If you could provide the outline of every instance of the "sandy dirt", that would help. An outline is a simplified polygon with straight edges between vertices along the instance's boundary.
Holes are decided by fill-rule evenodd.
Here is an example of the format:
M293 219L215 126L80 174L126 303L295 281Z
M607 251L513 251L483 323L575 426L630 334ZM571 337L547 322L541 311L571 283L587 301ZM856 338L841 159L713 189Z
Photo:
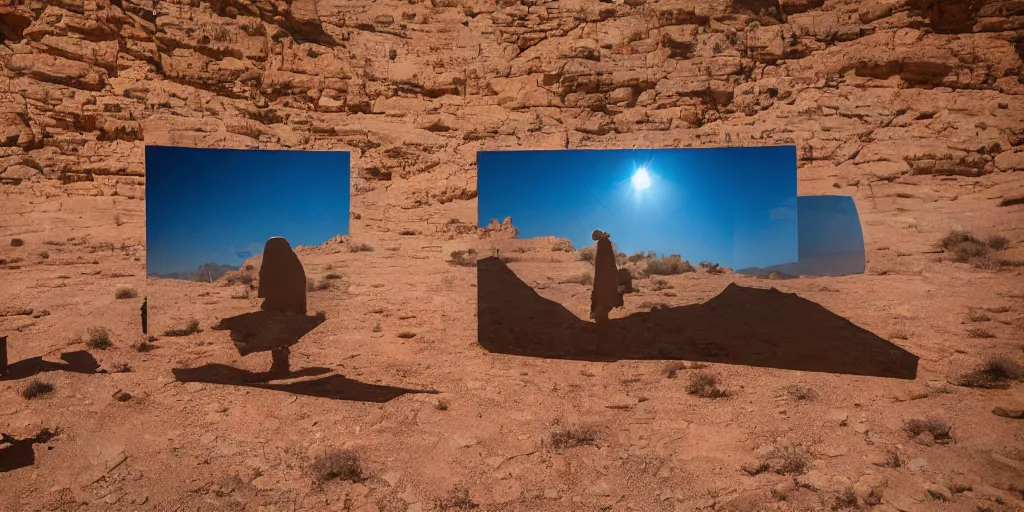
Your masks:
M447 241L383 230L371 220L353 220L352 236L296 251L311 279L340 273L328 289L308 293L309 313L322 311L327 318L291 348L292 378L268 380L269 352L240 356L226 331L212 329L223 319L257 310L259 301L247 286L144 278L144 202L133 185L102 179L68 186L32 184L6 188L2 209L2 330L9 335L11 362L43 355L50 371L0 381L2 431L18 440L30 439L46 428L57 435L44 442L18 444L22 460L28 445L32 463L0 474L1 510L458 510L476 505L482 510L828 510L834 506L880 510L1020 510L1024 499L1024 422L994 415L992 408L1024 409L1021 384L991 391L951 384L993 354L1023 360L1024 288L1021 269L991 271L940 260L933 243L953 227L1003 234L1013 242L1005 257L1020 257L1022 207L994 208L990 191L964 195L952 203L900 202L901 216L861 206L868 251L867 275L775 280L704 272L639 279L613 320L652 309L706 303L734 283L745 289L776 289L815 304L919 358L915 379L800 371L713 362L701 370L683 363L670 379L666 359L610 361L584 357L534 357L489 352L477 343L477 269L448 262L451 250L478 248L481 258L498 245L517 279L586 321L590 288L563 282L592 268L575 253L552 251L550 240L506 241L464 234ZM317 482L316 457L346 448L358 456L363 480ZM906 421L933 418L949 422L951 442L907 434ZM686 393L693 373L713 373L728 397L704 398ZM60 364L60 354L85 350L105 373L77 373ZM148 294L153 351L140 352L139 305ZM112 347L90 349L88 327L109 328ZM27 400L21 392L35 378L54 385L51 393ZM193 317L203 330L187 336L164 336ZM115 299L118 287L136 287L137 298ZM508 302L508 314L521 314L525 304ZM969 329L985 329L992 338L971 338ZM357 242L372 246L373 251L351 252ZM967 320L987 308L987 322ZM10 237L24 239L21 247L8 246ZM1019 178L998 186L1020 188ZM730 319L742 326L744 313Z

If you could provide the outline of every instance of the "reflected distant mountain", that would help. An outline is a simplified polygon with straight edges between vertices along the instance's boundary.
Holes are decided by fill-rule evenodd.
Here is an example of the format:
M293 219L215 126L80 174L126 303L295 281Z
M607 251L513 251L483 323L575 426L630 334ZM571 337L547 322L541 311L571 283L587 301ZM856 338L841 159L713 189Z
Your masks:
M862 251L825 254L806 257L802 255L799 262L772 266L764 268L753 267L737 270L735 273L766 277L773 273L777 273L784 277L815 276L840 276L858 274L863 274L865 270L865 257Z
M217 280L227 272L239 270L240 266L225 265L211 262L199 266L197 270L189 272L177 272L160 274L158 273L149 273L148 275L154 277L195 281L202 281Z

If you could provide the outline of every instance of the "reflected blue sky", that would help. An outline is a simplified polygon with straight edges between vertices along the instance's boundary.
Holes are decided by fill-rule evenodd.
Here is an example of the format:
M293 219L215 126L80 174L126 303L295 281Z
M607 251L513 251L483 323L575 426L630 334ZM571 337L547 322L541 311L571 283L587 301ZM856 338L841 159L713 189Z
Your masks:
M737 268L774 265L798 261L795 146L770 147L626 150L578 150L483 152L478 154L479 221L482 225L511 216L522 237L553 236L569 238L577 248L593 244L589 236L594 229L609 231L621 252L655 251L661 254L679 254L692 261L708 260ZM647 169L651 182L649 187L640 191L630 179L639 168Z
M349 188L349 154L345 152L240 150L182 148L146 146L147 274L195 271L202 264L211 262L236 266L252 255L260 254L267 239L273 236L284 236L293 245L318 245L334 236L348 234L350 192Z

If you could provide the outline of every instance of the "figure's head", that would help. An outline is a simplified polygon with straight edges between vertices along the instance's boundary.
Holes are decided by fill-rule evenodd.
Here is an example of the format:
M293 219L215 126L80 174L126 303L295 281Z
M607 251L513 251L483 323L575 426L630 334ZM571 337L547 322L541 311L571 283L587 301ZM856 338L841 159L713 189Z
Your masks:
M265 255L272 252L291 251L290 245L286 239L282 237L270 237L265 244L264 253Z
M610 234L606 232L599 230L594 230L592 233L592 240L597 241L603 239L610 239Z

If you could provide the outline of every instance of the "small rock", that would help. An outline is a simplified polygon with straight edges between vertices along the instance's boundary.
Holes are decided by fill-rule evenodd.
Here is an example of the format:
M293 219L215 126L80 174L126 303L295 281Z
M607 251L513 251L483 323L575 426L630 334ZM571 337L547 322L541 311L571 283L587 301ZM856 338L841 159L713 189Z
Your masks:
M598 496L612 496L612 486L605 480L600 480L592 486L587 490L587 494Z
M997 407L992 410L992 413L998 416L1013 419L1024 419L1024 410L1018 409L1006 409L1001 407Z
M197 393L203 390L204 388L203 384L199 382L187 382L183 387L186 392L193 393Z
M926 431L922 432L914 438L915 442L924 446L935 446L935 439L933 433Z
M926 488L926 490L933 499L940 501L948 501L952 499L952 492L946 487L942 485L936 484L929 484Z
M111 505L115 504L119 501L121 497L119 494L115 493L111 493L106 496L103 501L108 504L112 504Z
M818 470L812 470L807 473L796 478L797 483L801 486L809 488L816 491L827 488L829 483L829 478L825 474Z
M132 395L122 390L118 390L112 395L114 399L120 402L125 402L129 401L132 397Z
M780 496L787 496L796 490L796 485L792 479L788 479L781 482L774 487L775 493Z
M381 478L387 482L389 486L393 487L399 482L400 474L396 472L388 472L383 474Z
M841 426L845 426L848 424L849 414L846 410L832 410L827 413L826 418L831 422L837 423Z
M870 428L867 424L863 423L858 423L858 424L854 426L854 431L859 434L866 434L870 429Z
M929 466L926 459L920 458L916 458L911 460L907 464L907 468L911 471L915 472L920 471Z
M207 411L214 413L222 413L227 412L228 408L219 403L214 402L207 406Z
M149 496L147 495L143 495L134 499L132 503L136 505L142 505L146 504L149 500Z
M555 500L560 498L560 494L558 490L553 488L548 488L544 490L543 496L547 499Z

